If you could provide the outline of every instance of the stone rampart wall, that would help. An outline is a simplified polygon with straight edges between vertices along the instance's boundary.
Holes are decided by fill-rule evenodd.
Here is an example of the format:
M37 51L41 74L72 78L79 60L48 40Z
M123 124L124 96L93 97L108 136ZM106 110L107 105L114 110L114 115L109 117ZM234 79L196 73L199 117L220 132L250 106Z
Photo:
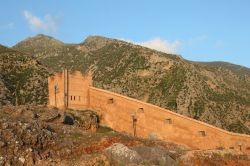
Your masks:
M250 148L250 136L241 134L232 133L213 126L181 115L148 103L137 100L101 89L90 87L89 91L90 99L90 108L97 111L100 115L102 123L120 132L124 132L134 134L133 119L132 117L135 116L137 120L136 123L136 135L140 137L149 138L156 138L174 142L185 145L193 149L209 149L224 148L228 149L233 148L242 151L246 153L250 153L249 146Z
M92 81L90 75L83 75L79 72L75 72L71 74L66 75L62 72L48 78L49 90L49 105L64 108L65 104L65 87L67 92L68 106L69 108L78 109L85 109L87 108L92 109L97 112L100 116L101 123L112 128L117 131L124 132L140 137L170 141L185 145L193 149L214 149L218 148L235 149L250 154L250 136L248 135L232 133L213 126L178 114L166 109L161 108L157 106L134 99L108 91L96 88L91 86ZM57 89L55 94L55 85ZM68 81L64 82L66 78Z

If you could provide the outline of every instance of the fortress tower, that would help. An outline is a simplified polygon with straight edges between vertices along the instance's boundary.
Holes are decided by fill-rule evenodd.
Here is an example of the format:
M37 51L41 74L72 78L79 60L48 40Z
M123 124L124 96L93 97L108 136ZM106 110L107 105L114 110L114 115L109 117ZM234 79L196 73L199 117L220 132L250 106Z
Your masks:
M90 74L85 74L84 76L81 72L77 71L70 74L68 70L63 70L63 72L58 73L48 78L48 94L49 92L48 101L48 105L57 107L62 109L69 108L78 108L76 109L83 108L81 109L90 107L89 106L89 88L92 84L92 80Z

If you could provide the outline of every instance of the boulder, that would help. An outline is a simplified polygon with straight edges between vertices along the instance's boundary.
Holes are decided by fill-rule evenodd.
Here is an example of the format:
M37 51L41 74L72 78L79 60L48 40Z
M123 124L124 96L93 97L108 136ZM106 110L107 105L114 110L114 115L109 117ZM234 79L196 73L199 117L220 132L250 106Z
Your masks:
M69 115L65 115L63 123L65 124L72 125L74 124L74 117Z
M144 162L149 164L152 165L169 166L173 166L177 165L176 161L172 158L169 155L168 151L160 147L154 147L140 146L139 146L131 148L134 150L143 158Z
M112 145L104 150L105 155L106 155L110 162L111 163L119 165L135 164L137 164L143 161L141 156L135 151L130 149L126 146L122 144L118 143L116 143Z

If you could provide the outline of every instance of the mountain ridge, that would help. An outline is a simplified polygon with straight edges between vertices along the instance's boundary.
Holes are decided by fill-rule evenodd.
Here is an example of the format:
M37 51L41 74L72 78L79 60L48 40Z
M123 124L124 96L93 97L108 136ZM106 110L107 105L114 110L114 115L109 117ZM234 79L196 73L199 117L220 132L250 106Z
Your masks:
M38 38L50 38L50 39L58 42L59 43L67 45L83 45L84 43L88 43L88 44L95 40L100 40L118 42L125 43L140 47L153 50L159 52L167 54L170 54L165 52L164 52L153 49L143 46L139 45L135 43L131 43L131 42L119 39L116 39L99 35L91 35L86 37L82 42L78 43L66 43L55 38L54 37L42 34L38 34L34 36L31 36L23 40L22 40L13 46L7 48L12 48L16 50L19 50L19 45L22 44L23 41L32 40ZM250 67L249 67L242 65L236 64L231 62L223 61L198 61L188 60L184 58L182 56L180 57L188 61L201 64L208 64L206 65L212 64L212 66L216 66L217 64L222 65L221 67L228 65L228 66L233 65L235 65L239 67L245 68L250 71ZM181 56L178 54L174 54L172 55ZM5 47L7 47L6 45Z

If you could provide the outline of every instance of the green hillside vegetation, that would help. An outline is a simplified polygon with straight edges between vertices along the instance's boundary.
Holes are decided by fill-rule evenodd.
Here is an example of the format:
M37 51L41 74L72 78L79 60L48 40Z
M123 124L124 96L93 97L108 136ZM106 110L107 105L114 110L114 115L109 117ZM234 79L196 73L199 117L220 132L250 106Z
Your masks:
M5 100L1 100L1 105L8 103L13 105L36 104L45 104L47 101L47 79L48 73L47 69L40 65L34 58L29 55L26 55L22 53L8 48L0 45L0 55L1 59L0 63L1 69L1 80L3 83L4 87L1 87L1 89L7 89L9 93L9 97ZM7 99L10 102L6 102Z

